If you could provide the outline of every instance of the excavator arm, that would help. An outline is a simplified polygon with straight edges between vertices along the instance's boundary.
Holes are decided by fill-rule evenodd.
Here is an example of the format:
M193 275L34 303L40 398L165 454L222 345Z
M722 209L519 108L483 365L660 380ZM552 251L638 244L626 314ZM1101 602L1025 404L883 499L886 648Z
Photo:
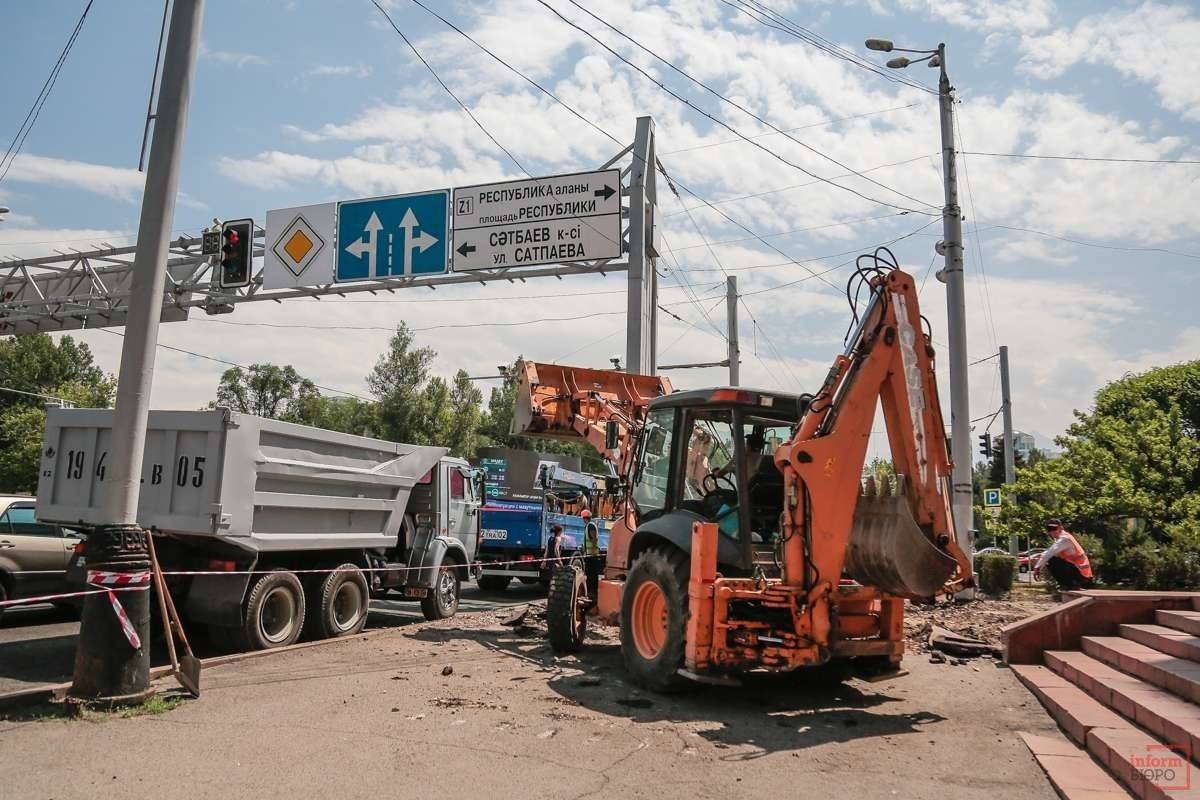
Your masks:
M615 371L564 366L521 360L517 366L518 385L511 434L569 441L586 441L615 465L619 475L626 476L632 463L635 440L644 423L646 409L651 399L673 392L670 380L664 377L641 375ZM617 430L617 448L606 448L607 428L614 422Z
M783 529L785 582L816 595L833 591L844 571L858 582L898 597L927 597L969 586L972 578L970 563L957 544L950 506L950 460L938 398L931 340L924 331L913 277L897 269L871 278L872 298L844 353L836 359L820 391L816 393L791 440L776 450L775 460L785 479L786 498ZM861 478L876 408L882 408L897 478L877 484Z

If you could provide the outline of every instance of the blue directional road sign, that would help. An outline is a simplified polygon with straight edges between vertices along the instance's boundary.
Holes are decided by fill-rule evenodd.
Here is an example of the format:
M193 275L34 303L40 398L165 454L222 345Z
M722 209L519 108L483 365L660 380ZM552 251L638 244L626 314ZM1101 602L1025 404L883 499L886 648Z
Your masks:
M337 255L335 281L342 282L445 273L448 269L449 237L449 189L429 192L347 201L338 203Z

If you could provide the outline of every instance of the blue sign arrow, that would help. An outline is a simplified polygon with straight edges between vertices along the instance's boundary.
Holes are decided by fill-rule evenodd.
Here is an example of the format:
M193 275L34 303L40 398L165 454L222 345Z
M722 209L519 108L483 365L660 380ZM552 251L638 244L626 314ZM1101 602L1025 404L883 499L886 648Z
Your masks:
M338 203L338 244L335 281L341 282L421 275L441 274L448 271L449 213L449 189L430 192L348 201Z

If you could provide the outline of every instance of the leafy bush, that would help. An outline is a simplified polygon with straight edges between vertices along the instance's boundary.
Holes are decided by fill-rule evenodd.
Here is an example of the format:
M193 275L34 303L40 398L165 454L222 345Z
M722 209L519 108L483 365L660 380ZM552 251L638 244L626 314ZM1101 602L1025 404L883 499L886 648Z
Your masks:
M1017 559L1011 555L995 553L988 553L976 559L980 578L980 587L985 594L992 595L998 595L1010 592L1017 573Z

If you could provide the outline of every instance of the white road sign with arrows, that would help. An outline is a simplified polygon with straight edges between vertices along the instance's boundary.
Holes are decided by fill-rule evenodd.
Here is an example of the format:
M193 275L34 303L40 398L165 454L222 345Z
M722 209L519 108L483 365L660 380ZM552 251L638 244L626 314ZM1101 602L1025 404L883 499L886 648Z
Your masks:
M452 250L454 271L465 271L620 258L622 254L620 169L592 172L560 175L460 188L454 190L453 209L454 228Z

